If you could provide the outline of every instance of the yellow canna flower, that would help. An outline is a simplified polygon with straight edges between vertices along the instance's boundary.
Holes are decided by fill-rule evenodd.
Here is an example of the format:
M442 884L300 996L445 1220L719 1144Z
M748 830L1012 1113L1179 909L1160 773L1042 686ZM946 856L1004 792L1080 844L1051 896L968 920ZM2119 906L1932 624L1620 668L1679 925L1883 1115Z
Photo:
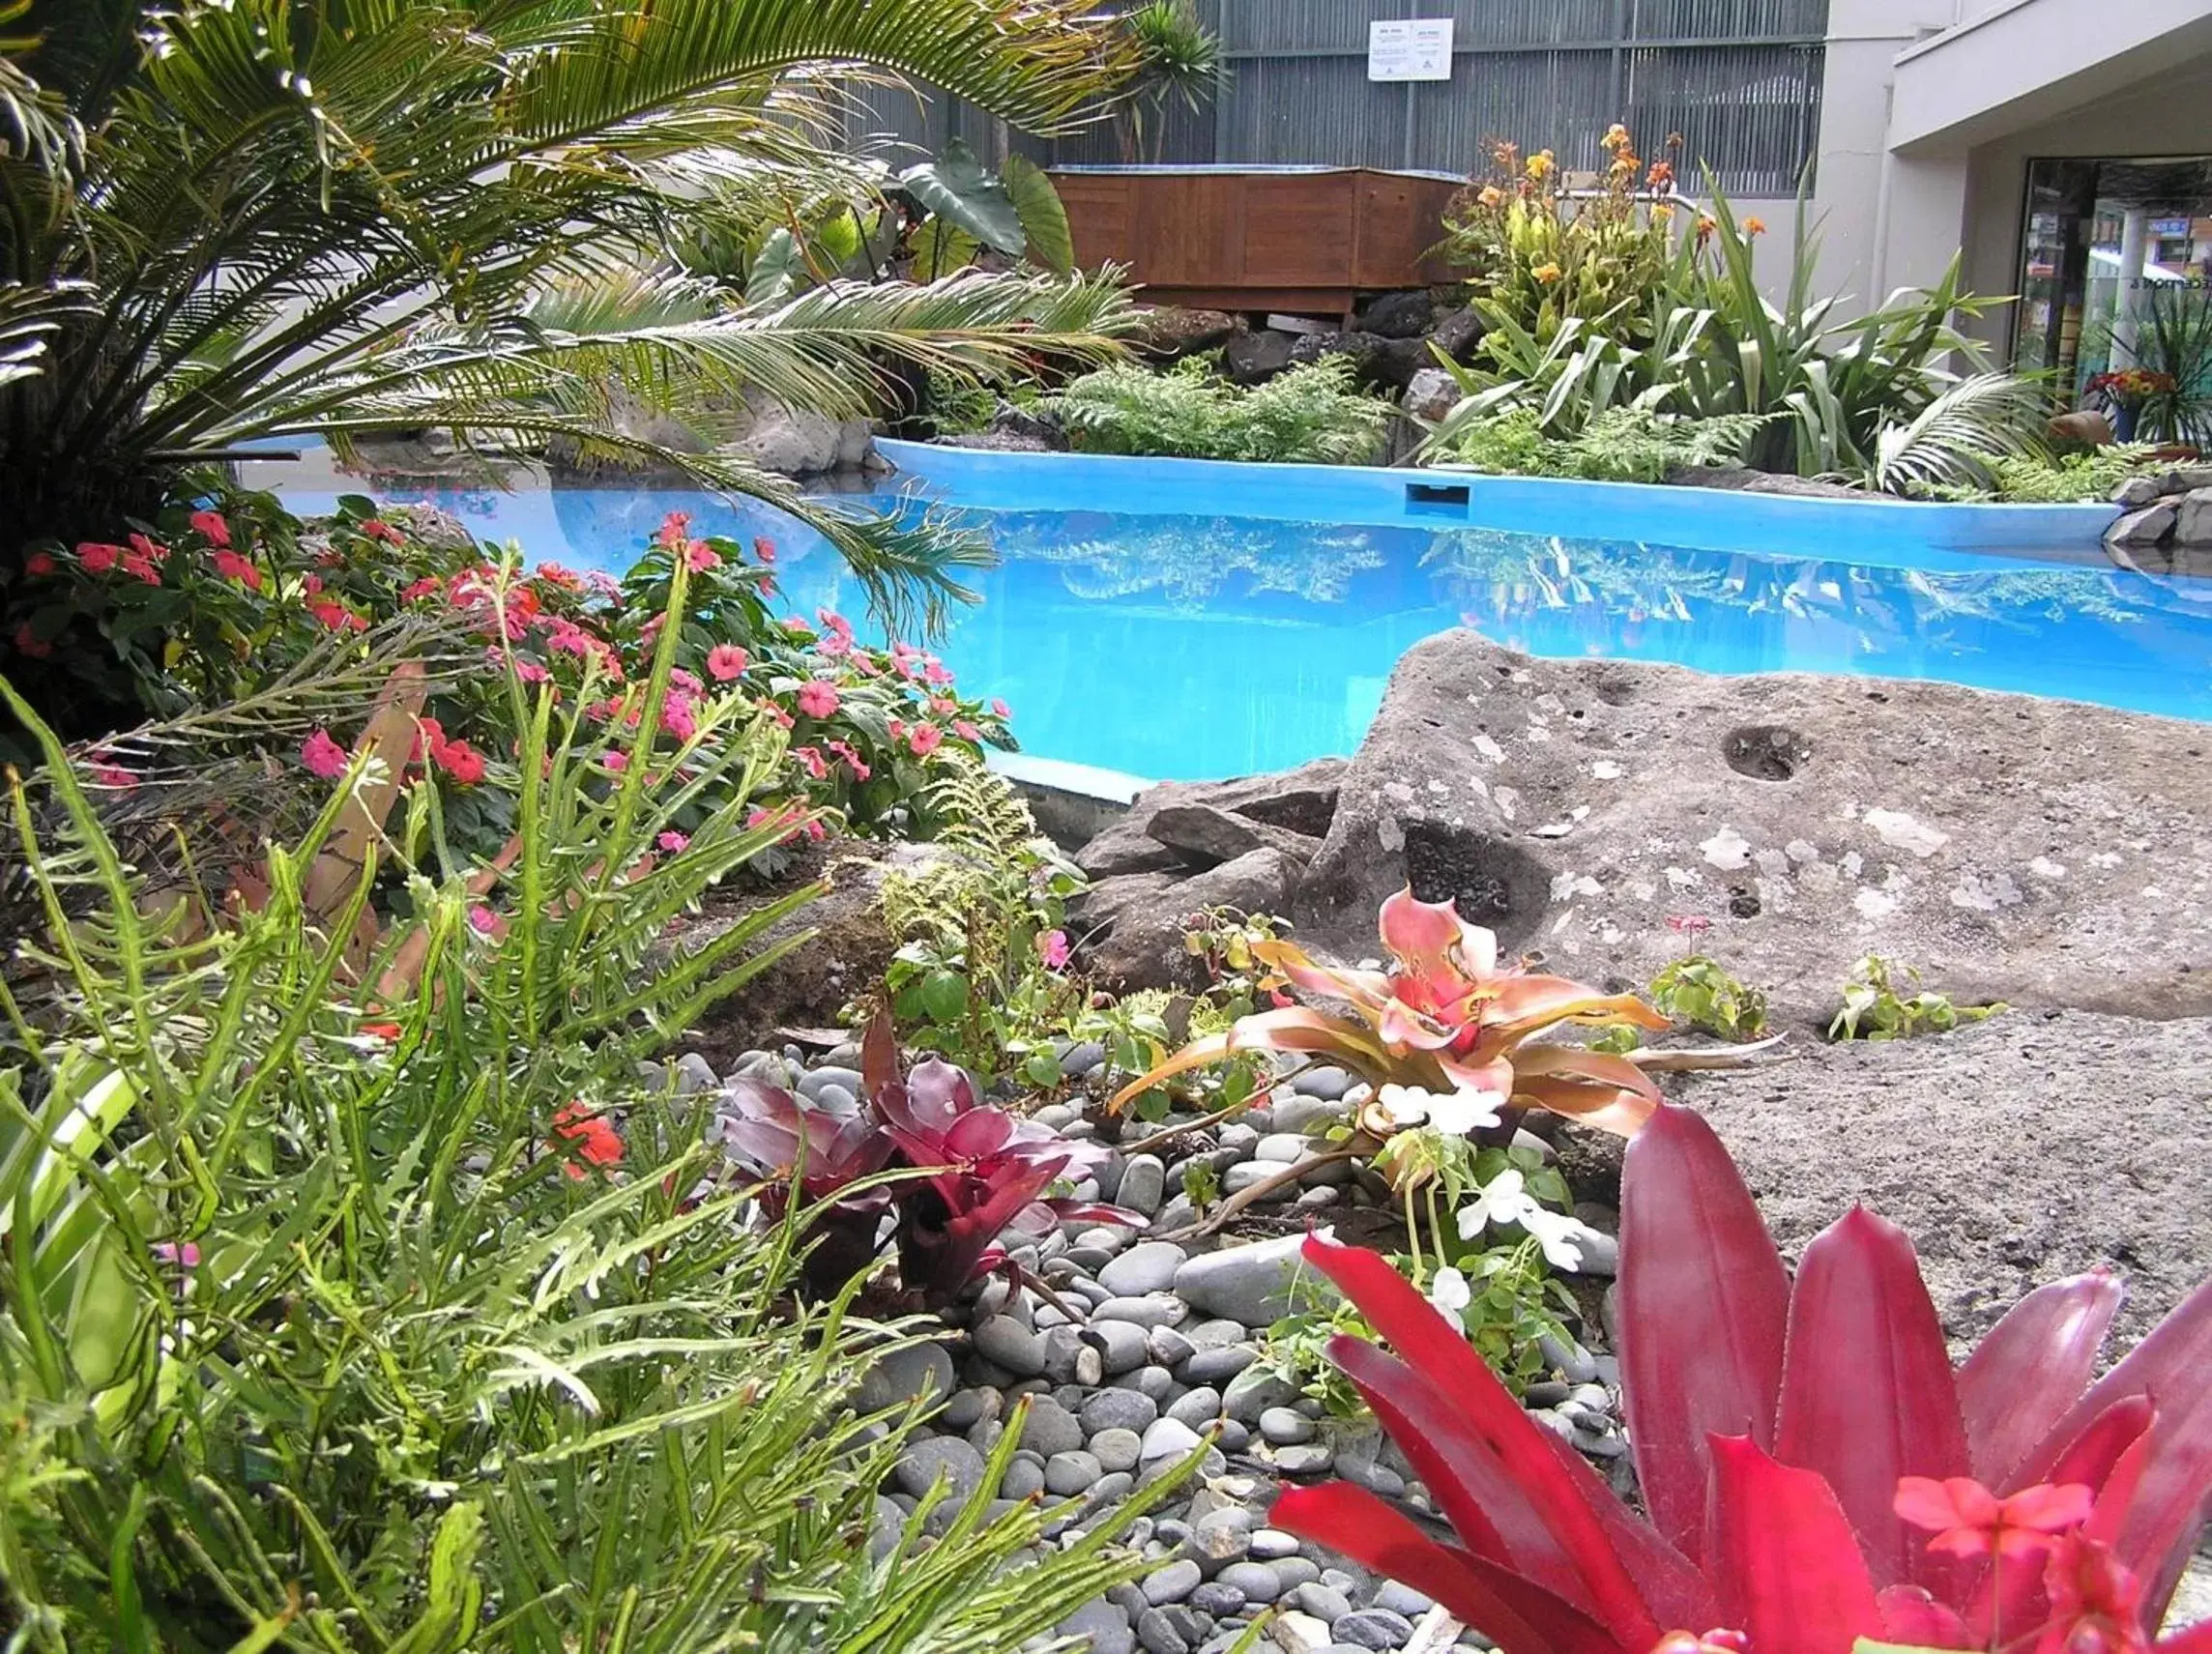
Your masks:
M1767 227L1761 218L1756 216L1749 216L1743 221L1743 230L1747 235L1756 236L1765 233Z
M1532 269L1530 273L1534 279L1547 285L1558 281L1561 277L1562 272L1557 264L1547 262Z
M1532 179L1542 179L1553 171L1555 164L1554 153L1547 148L1530 157L1527 164L1527 173Z

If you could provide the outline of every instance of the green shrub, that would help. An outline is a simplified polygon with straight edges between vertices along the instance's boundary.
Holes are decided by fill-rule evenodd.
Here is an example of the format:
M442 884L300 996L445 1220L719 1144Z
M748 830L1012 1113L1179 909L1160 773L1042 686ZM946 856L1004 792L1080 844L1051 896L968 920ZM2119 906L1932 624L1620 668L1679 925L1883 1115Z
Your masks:
M2165 463L2152 459L2153 447L2133 444L2109 446L2048 458L2035 455L2011 456L1996 462L1995 475L1997 498L2014 503L2101 503L2110 502L2119 487L2131 478L2163 469Z
M1163 374L1126 363L1105 367L1073 379L1049 404L1079 450L1099 452L1271 462L1357 463L1373 458L1394 412L1389 404L1357 391L1350 364L1337 357L1294 368L1260 386L1243 391L1220 379L1200 359L1188 359Z
M993 1520L985 1506L1019 1433L1011 1429L975 1499L881 1530L877 1489L902 1452L912 1421L852 1414L854 1383L892 1331L793 1296L799 1223L761 1224L711 1141L708 1109L642 1082L638 1062L786 948L766 939L812 891L748 914L697 948L668 948L666 927L783 829L747 826L747 799L777 772L782 732L727 693L703 706L684 798L720 798L671 850L677 801L647 783L653 743L638 737L611 792L588 784L602 743L579 701L509 676L517 838L501 867L410 859L439 805L420 780L391 792L382 741L356 751L305 835L268 850L265 881L243 901L163 908L129 865L55 740L6 692L43 745L45 776L13 788L22 874L52 919L12 966L0 1109L0 1611L20 1648L651 1650L998 1650L1042 1631L1129 1569L1106 1552L1113 1520L1068 1550L1036 1552L1045 1513L1024 1501ZM364 918L380 862L396 856L413 916L381 932ZM645 690L646 729L670 693L678 638L664 629Z
M1547 436L1536 412L1520 407L1461 424L1440 454L1488 472L1601 480L1657 482L1680 468L1736 463L1766 420L1761 416L1733 415L1707 419L1691 419L1618 406L1598 414L1572 436Z

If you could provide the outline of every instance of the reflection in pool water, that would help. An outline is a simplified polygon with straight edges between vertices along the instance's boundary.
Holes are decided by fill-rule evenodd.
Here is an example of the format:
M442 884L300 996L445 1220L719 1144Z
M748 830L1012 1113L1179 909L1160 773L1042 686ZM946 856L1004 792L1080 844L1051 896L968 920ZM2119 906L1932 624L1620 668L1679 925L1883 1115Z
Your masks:
M1955 554L1924 554L1903 568L1470 529L1347 526L1131 512L975 510L970 515L999 548L1002 564L975 581L984 601L956 615L941 652L968 688L1010 701L1025 746L1034 754L1151 778L1204 778L1279 768L1356 746L1397 658L1418 639L1459 624L1529 653L1670 661L1719 673L1788 670L1945 681L2212 720L2212 582ZM581 488L509 494L412 494L459 513L484 538L518 538L531 557L620 570L671 508L691 510L696 532L776 537L783 587L794 609L862 606L856 584L828 546L770 510L670 490Z

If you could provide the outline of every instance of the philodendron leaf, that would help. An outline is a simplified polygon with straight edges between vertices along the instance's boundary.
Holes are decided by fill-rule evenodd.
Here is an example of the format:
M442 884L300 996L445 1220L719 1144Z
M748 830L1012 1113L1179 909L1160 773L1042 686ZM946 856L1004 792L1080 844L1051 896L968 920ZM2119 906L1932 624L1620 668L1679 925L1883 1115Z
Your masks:
M1069 273L1074 264L1072 234L1064 207L1048 175L1024 156L1011 154L1003 168L1003 185L1016 211L1026 243L1026 256L1031 262L1058 274Z
M900 174L900 183L932 214L956 225L978 242L1012 256L1020 256L1026 244L1022 218L1004 186L990 175L964 140L951 139L938 160L910 167Z
M912 272L916 279L926 281L951 275L966 267L975 256L979 246L975 239L945 217L932 217L915 236Z
M747 305L762 306L773 305L790 297L805 273L805 265L797 242L789 229L779 227L769 234L751 260L746 275L744 295Z

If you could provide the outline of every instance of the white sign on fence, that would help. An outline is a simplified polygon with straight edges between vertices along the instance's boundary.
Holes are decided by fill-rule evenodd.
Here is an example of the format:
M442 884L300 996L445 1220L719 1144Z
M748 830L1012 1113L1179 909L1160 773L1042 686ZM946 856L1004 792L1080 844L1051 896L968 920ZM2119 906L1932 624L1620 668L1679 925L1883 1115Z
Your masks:
M1370 22L1367 79L1376 82L1419 81L1448 81L1451 77L1453 20L1448 17L1432 19L1383 20Z

